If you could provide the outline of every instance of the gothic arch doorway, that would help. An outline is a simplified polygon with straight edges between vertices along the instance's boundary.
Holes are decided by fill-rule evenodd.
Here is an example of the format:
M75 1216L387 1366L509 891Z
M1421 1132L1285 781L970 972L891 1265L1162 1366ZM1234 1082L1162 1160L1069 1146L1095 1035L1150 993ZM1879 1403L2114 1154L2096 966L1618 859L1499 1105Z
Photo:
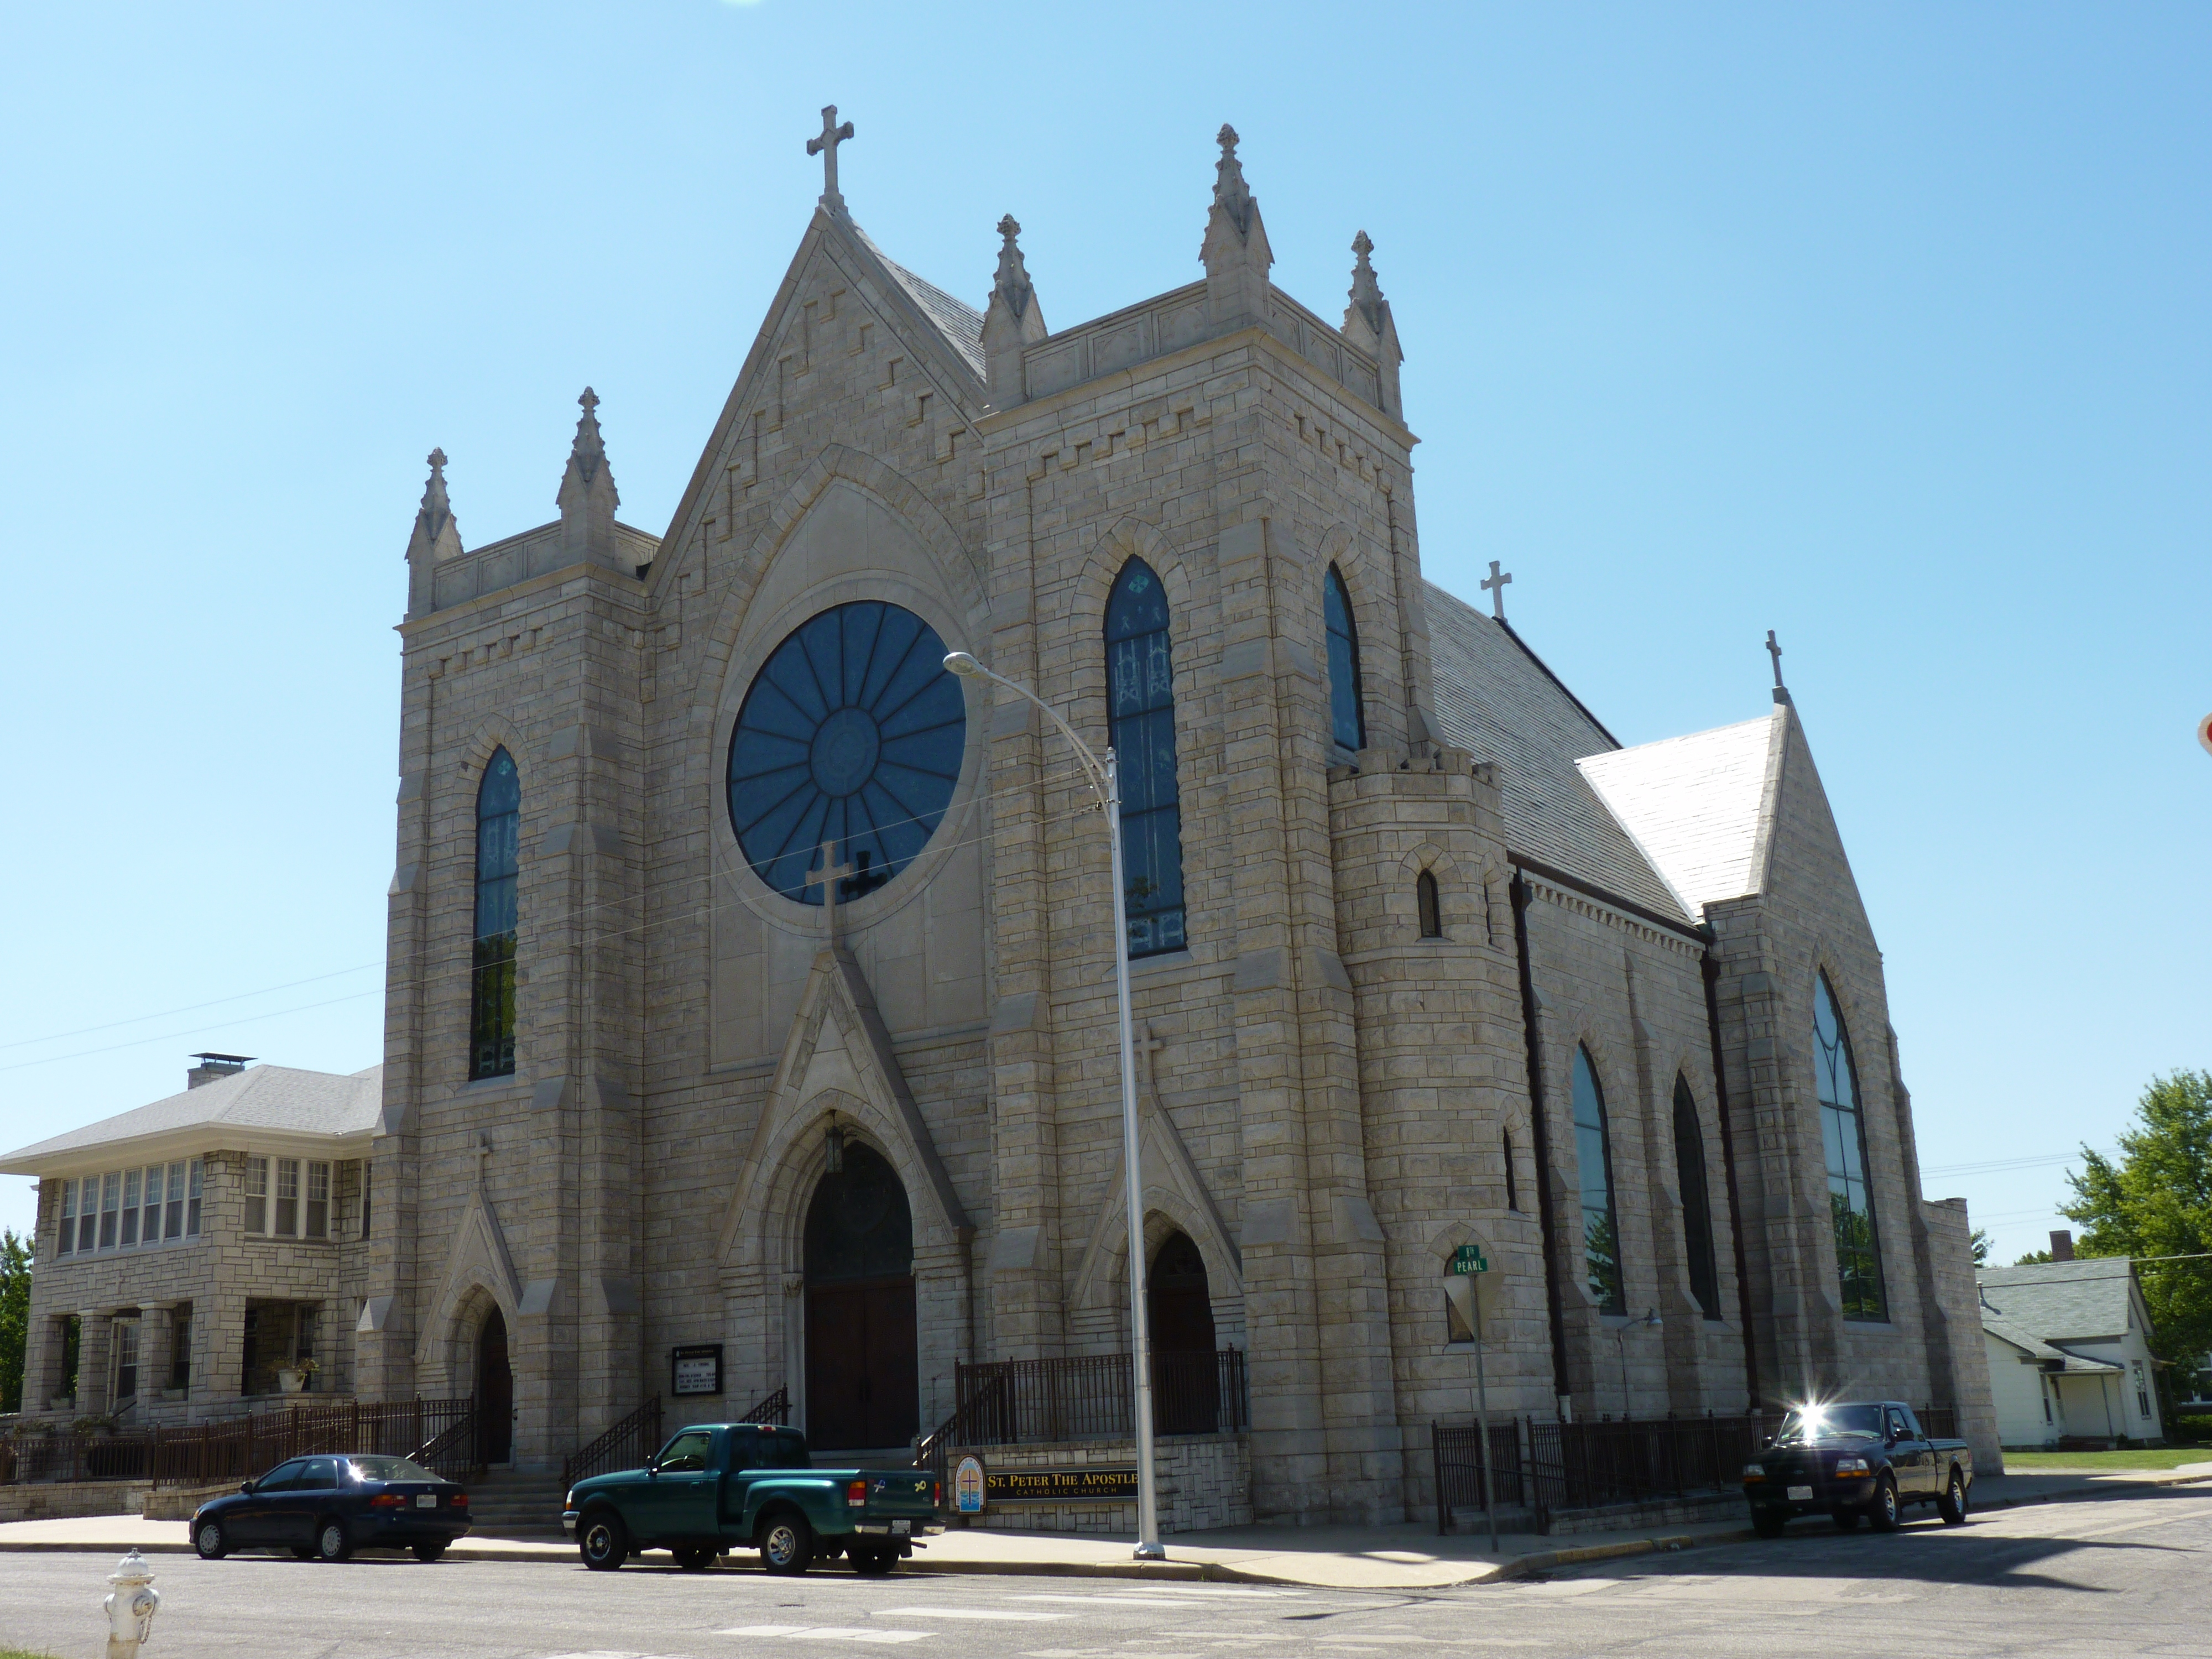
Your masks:
M806 1427L811 1445L820 1449L878 1449L907 1445L920 1428L912 1215L905 1189L890 1163L872 1149L854 1142L842 1146L842 1168L823 1176L809 1206L805 1232Z
M514 1392L506 1324L501 1311L495 1305L488 1313L477 1337L475 1400L479 1461L487 1463L505 1463L511 1461Z
M1146 1279L1147 1323L1154 1358L1155 1419L1161 1434L1211 1433L1217 1428L1218 1403L1215 1330L1207 1273L1202 1256L1188 1236L1179 1230L1170 1234L1155 1254Z

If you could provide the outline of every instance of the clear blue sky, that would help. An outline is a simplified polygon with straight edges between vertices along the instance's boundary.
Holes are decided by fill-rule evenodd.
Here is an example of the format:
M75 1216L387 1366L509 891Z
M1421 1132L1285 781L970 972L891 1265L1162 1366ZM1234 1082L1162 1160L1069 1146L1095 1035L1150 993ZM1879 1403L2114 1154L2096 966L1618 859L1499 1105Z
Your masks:
M985 6L648 0L615 4L14 4L1 66L0 459L9 511L8 809L0 817L0 1144L15 1146L173 1091L199 1048L342 1071L378 1060L404 548L430 447L444 446L462 534L472 546L550 519L580 387L595 386L627 522L664 526L821 187L801 144L832 100L859 125L842 179L855 216L896 258L979 303L1011 210L1049 321L1063 326L1195 277L1218 125L1235 122L1287 289L1326 313L1341 307L1353 232L1366 228L1402 333L1427 571L1462 594L1502 558L1516 624L1626 742L1742 720L1766 707L1765 629L1774 628L1887 960L1893 1011L1932 1170L2106 1146L2151 1073L2212 1062L2206 842L2212 770L2191 728L2212 703L2207 546L2209 11L2190 7ZM1929 1182L1968 1195L2008 1257L2041 1242L2063 1173L2057 1164ZM6 1178L0 1223L28 1221L27 1182Z

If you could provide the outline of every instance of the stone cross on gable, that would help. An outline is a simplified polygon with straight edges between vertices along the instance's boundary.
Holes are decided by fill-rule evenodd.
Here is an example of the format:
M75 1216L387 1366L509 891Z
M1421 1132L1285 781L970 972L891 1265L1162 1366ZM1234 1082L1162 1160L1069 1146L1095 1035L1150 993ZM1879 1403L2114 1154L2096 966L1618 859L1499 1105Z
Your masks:
M1492 594L1494 617L1501 622L1504 619L1503 595L1503 587L1513 580L1512 574L1502 572L1500 562L1494 560L1490 562L1491 576L1480 584L1480 588Z
M823 131L819 137L809 139L805 144L808 155L822 155L824 161L825 187L821 199L830 205L842 205L842 198L839 190L837 148L841 142L854 137L854 125L850 120L838 125L836 106L833 105L823 108Z
M823 890L824 930L825 943L835 945L838 936L837 908L840 885L857 873L850 862L841 865L836 862L836 842L830 841L822 843L820 853L821 867L818 872L811 872L804 887L821 886Z
M1783 688L1784 683L1780 663L1784 650L1778 643L1775 630L1769 629L1766 637L1766 648L1771 658L1776 687L1779 689Z
M1137 1024L1133 1045L1141 1069L1140 1100L1146 1093L1150 1095L1155 1106L1158 1106L1159 1099L1154 1062L1155 1054L1167 1045L1155 1036L1148 1022L1141 1022Z

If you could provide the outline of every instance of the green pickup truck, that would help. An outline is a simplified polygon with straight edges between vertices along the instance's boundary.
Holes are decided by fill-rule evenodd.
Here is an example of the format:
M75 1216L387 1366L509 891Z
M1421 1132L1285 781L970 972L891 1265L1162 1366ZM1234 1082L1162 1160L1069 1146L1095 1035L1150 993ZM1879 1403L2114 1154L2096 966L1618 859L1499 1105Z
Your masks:
M732 1547L756 1547L768 1572L794 1575L842 1553L864 1576L885 1574L914 1548L916 1536L939 1533L937 1483L929 1470L909 1468L875 1470L814 1467L803 1434L787 1428L758 1424L694 1425L678 1431L644 1468L598 1475L579 1481L567 1495L562 1527L574 1535L586 1566L611 1571L646 1548L667 1548L687 1571L704 1569Z

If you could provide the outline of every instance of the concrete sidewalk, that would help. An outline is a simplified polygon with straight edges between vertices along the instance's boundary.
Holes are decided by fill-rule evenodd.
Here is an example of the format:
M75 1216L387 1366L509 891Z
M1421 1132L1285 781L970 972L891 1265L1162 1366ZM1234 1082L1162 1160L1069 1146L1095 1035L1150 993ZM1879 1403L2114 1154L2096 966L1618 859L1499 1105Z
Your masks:
M1240 1582L1344 1589L1434 1589L1519 1577L1564 1565L1749 1540L1749 1527L1730 1521L1698 1525L1579 1534L1565 1539L1506 1533L1493 1554L1486 1532L1437 1537L1432 1526L1412 1523L1369 1528L1251 1527L1174 1534L1166 1540L1170 1560L1141 1565L1130 1559L1131 1540L960 1528L928 1540L907 1570L939 1572ZM115 1516L0 1523L0 1552L191 1553L185 1523ZM1973 1489L1976 1510L2134 1496L2167 1486L2212 1482L2212 1462L2164 1472L1984 1477ZM454 1545L447 1559L578 1565L574 1546L559 1542L472 1537ZM732 1556L739 1570L756 1570L744 1553Z

